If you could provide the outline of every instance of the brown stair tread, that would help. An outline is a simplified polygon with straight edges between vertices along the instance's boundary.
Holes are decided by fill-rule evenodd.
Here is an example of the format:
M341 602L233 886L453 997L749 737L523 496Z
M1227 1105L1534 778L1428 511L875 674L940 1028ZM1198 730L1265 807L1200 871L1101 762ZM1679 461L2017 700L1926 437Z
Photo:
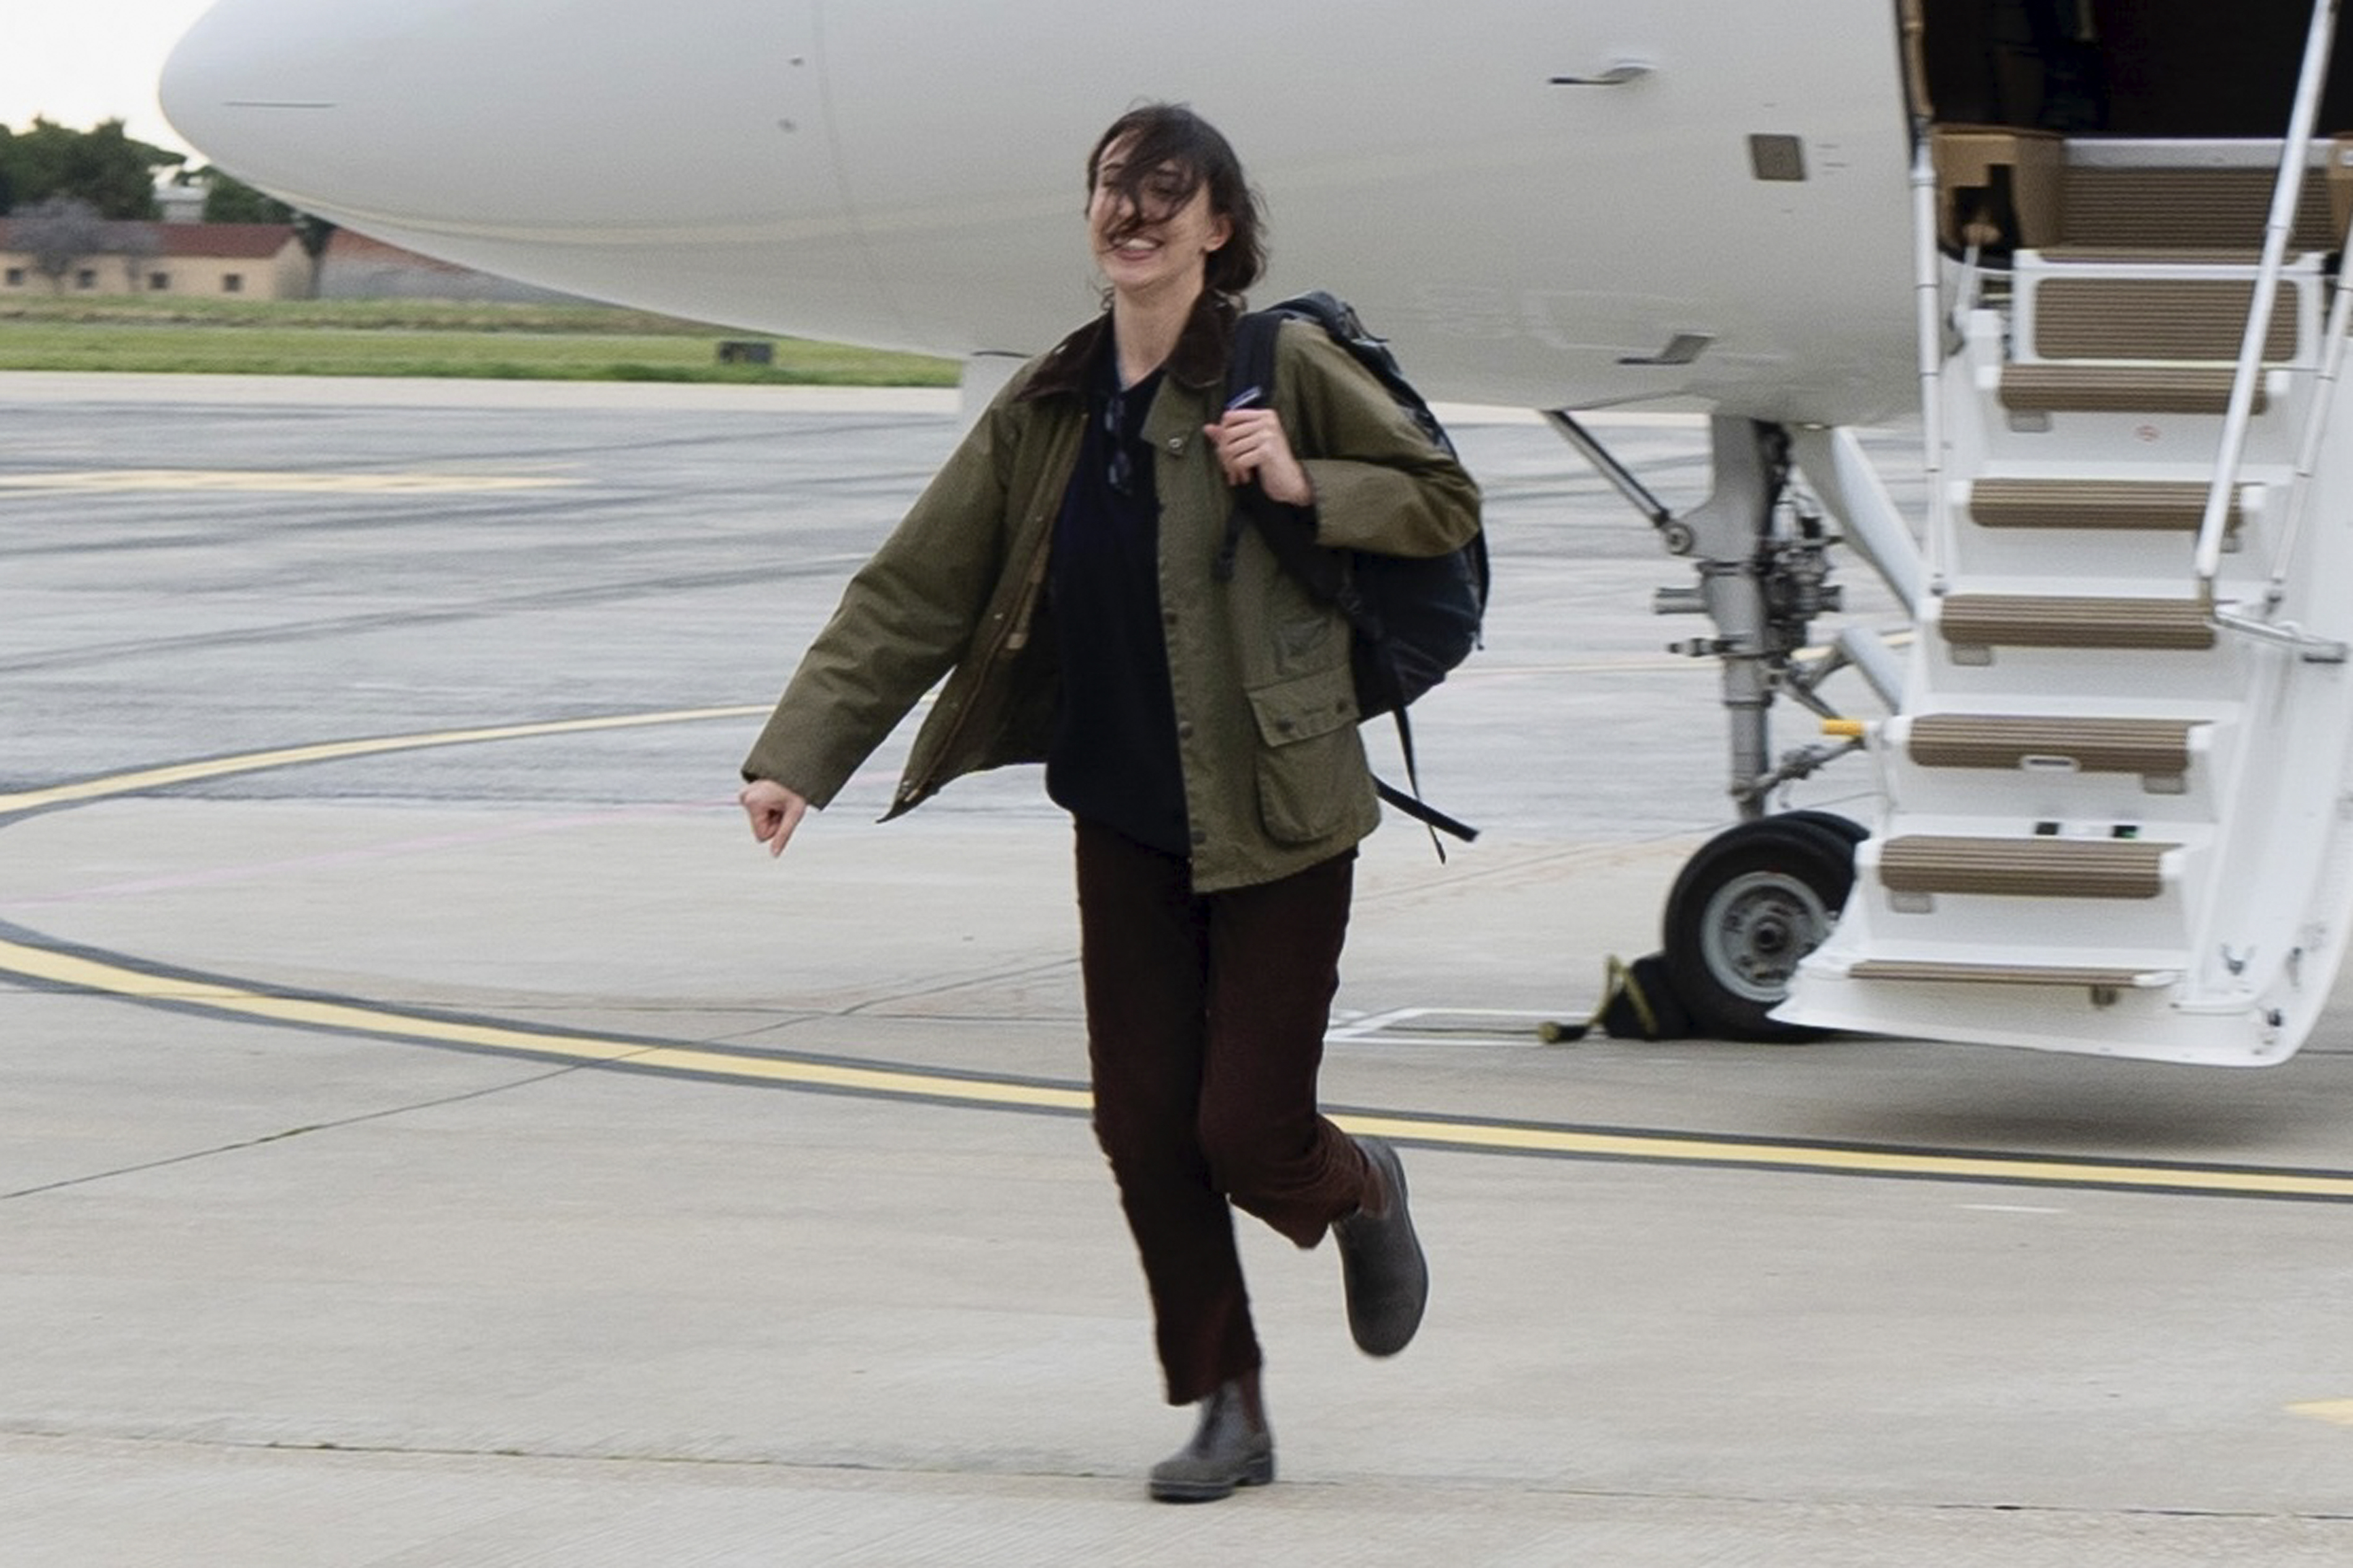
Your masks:
M2048 479L1995 479L1976 480L1970 490L1969 513L1980 526L2000 528L2137 529L2193 531L2200 525L2211 486L2204 480ZM2244 486L2234 489L2225 524L2235 532L2242 521Z
M1966 647L2020 647L2100 649L2202 650L2213 647L2217 637L2202 605L2196 600L2098 596L1955 594L1943 598L1938 616L1939 631L1948 644Z
M1999 397L2005 407L2016 412L2089 412L2220 415L2227 411L2234 371L2231 365L2187 364L2111 365L2073 363L2007 365L2002 372ZM2266 388L2259 382L2254 390L2252 411L2261 415L2268 406Z
M2035 353L2049 359L2235 362L2240 353L2254 286L2252 280L2044 277L2035 290ZM2263 356L2274 363L2294 358L2298 345L2295 290L2283 288L2274 304Z
M2016 769L2031 757L2064 758L2084 772L2171 775L2186 772L2189 762L2189 733L2196 726L2192 721L1957 714L1933 714L1915 719L1910 726L1906 750L1912 761L1923 766Z
M1914 835L1890 839L1880 851L1879 876L1883 886L1896 892L2000 895L2052 898L2151 899L2162 892L2161 857L2176 844L2141 839L2083 839L2051 837L1994 837Z
M2034 253L2041 260L2061 266L2169 267L2230 268L2243 268L2251 274L2261 266L2262 247L2258 242L2242 247L2196 247L2112 245L2102 246L2060 245L2044 247ZM2294 251L2285 256L2284 265L2292 268L2302 258Z
M2260 247L2268 223L2276 164L2237 167L2117 167L2070 162L2063 173L2062 242L2069 247L2205 249ZM2300 250L2333 250L2341 236L2330 212L2327 182L2316 169L2306 169L2290 244Z

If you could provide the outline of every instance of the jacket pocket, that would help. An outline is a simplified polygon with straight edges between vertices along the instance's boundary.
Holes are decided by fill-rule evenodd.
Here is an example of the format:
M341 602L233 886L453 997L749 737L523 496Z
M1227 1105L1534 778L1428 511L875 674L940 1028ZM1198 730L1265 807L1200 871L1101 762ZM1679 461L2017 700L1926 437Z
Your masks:
M1345 665L1265 686L1248 693L1260 741L1257 763L1258 800L1261 822L1269 836L1280 843L1306 844L1329 837L1345 825L1349 809L1365 789L1366 772L1356 730L1357 710L1351 669Z

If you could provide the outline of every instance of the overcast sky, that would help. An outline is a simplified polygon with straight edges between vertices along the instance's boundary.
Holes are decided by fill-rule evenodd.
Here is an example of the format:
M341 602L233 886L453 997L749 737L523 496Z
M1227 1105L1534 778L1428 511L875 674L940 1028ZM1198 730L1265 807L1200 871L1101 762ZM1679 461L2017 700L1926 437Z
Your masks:
M182 152L189 150L164 120L155 101L155 79L173 44L208 6L211 0L60 0L53 5L15 0L8 6L5 46L0 46L0 123L22 132L37 115L83 131L108 118L122 118L133 138Z

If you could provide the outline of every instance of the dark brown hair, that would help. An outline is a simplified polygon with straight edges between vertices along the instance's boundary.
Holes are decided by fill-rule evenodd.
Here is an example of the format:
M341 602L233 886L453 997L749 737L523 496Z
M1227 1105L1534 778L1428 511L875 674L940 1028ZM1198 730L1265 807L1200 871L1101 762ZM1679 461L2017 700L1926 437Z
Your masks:
M1212 213L1228 220L1231 232L1228 241L1207 258L1205 281L1209 290L1238 299L1263 274L1266 258L1262 204L1245 178L1240 161L1224 136L1187 105L1154 103L1130 110L1103 132L1087 159L1087 191L1092 198L1103 157L1116 142L1132 141L1123 163L1111 176L1107 187L1128 202L1132 216L1113 237L1177 211L1206 184Z

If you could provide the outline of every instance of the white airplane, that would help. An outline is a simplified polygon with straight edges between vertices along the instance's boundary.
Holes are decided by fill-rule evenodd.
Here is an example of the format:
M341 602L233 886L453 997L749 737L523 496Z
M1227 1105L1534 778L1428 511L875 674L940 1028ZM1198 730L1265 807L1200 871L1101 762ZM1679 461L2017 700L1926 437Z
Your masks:
M2315 128L2353 127L2353 68L2331 72L2335 0L1785 0L1768 6L1641 0L1199 4L1181 10L1063 0L220 0L172 55L162 94L174 125L216 163L311 213L420 251L562 289L746 328L961 356L981 393L1092 307L1095 284L1069 239L1092 136L1137 99L1187 100L1227 131L1281 206L1266 295L1339 285L1434 396L1538 407L1638 505L1699 579L1662 605L1712 616L1733 731L1731 792L1745 819L1694 856L1668 900L1666 964L1702 1028L1743 1035L1824 1026L2177 1061L2263 1066L2293 1055L2325 1006L2353 915L2353 596L2322 590L2353 572L2353 416L2332 399L2348 316L2328 307L2352 178ZM1669 515L1569 412L1630 405L1712 415L1716 488L1704 504ZM1835 542L1862 554L1916 620L1905 655L1857 630L1808 658ZM1777 695L1828 713L1821 679L1855 666L1893 714L1774 758L1765 718ZM1781 784L1858 747L1879 773L1883 805L1871 825L1765 809ZM1917 415L1931 479L1928 516L1900 515L1850 430Z

